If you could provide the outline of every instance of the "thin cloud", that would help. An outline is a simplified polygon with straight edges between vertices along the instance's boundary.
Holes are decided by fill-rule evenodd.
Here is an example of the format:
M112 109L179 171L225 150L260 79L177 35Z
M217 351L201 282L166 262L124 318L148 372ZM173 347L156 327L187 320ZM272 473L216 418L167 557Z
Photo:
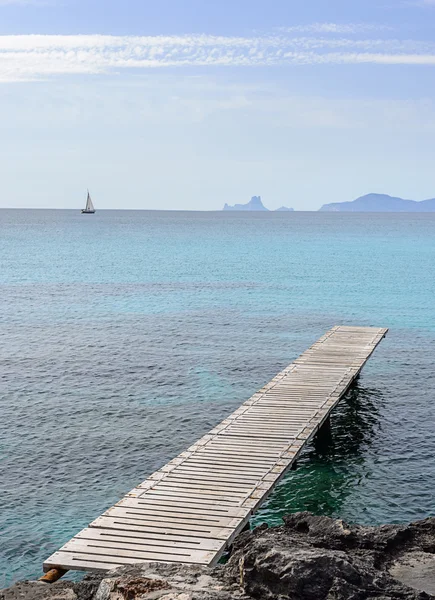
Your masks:
M294 32L305 33L316 33L325 34L329 33L334 34L354 34L371 32L392 30L393 29L389 26L381 24L359 23L337 23L326 22L322 23L316 23L278 28L279 31L290 33Z
M118 73L128 70L185 67L238 67L339 64L430 65L435 64L435 44L410 40L354 39L343 37L294 37L286 35L247 37L234 37L199 35L159 36L58 35L14 35L0 37L0 81L21 81L63 75Z
M416 8L428 8L435 7L435 0L402 0L401 5L405 7Z
M0 0L0 7L3 6L15 5L18 6L30 6L28 5L37 6L46 6L54 4L54 0Z

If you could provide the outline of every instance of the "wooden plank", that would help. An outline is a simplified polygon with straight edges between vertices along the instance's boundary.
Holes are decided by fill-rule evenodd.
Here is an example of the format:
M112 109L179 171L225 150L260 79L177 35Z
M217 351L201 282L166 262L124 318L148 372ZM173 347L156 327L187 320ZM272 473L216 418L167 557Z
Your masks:
M135 532L122 533L115 530L104 530L93 528L87 528L79 533L72 539L77 540L85 540L97 544L101 547L110 547L109 544L115 545L120 544L126 547L152 548L153 546L175 548L188 548L210 551L218 551L222 544L222 540L217 540L209 538L185 538L181 541L168 540L164 536L160 536L160 539L150 535L148 538L142 534ZM66 549L65 545L62 550Z
M247 477L242 475L238 476L235 470L232 475L220 472L214 474L207 470L177 469L174 474L171 474L171 479L182 482L191 482L195 483L200 482L220 482L223 484L245 485L251 487L257 481L258 477L254 476Z
M164 547L158 547L154 549L145 550L123 547L121 544L113 546L109 544L107 547L101 547L95 544L89 543L84 539L81 543L77 540L73 539L65 545L61 551L67 553L71 553L75 555L86 554L96 557L101 556L111 556L115 553L116 557L134 558L136 562L158 560L165 562L177 562L179 559L183 562L191 562L203 564L207 564L215 556L213 551L196 550L188 548L182 548L174 547L170 548Z
M207 516L195 514L195 515L185 513L169 514L168 513L162 514L157 512L142 510L138 507L114 506L105 513L105 515L115 518L119 517L133 521L138 524L153 527L164 522L167 528L187 530L188 531L195 531L191 526L197 526L203 529L211 527L234 527L239 519L226 516L219 517L207 515Z
M205 504L199 504L194 501L187 501L180 498L159 498L147 496L145 490L139 489L137 488L140 494L136 496L126 496L114 506L118 506L121 502L131 500L136 500L140 501L141 505L154 506L160 510L165 510L180 509L178 508L200 511L213 511L216 513L221 513L227 515L236 515L240 509L238 507L230 506L223 506L219 504L213 503L209 506Z
M106 554L108 550L122 550L125 554L118 553L119 556L123 556L134 555L139 556L143 553L150 553L188 555L196 551L203 552L214 552L219 550L222 543L217 540L204 539L201 544L207 548L201 548L199 544L189 544L186 542L179 542L163 540L156 540L152 539L146 540L133 540L126 538L118 538L114 535L109 538L91 539L87 537L75 537L64 545L60 551L78 553L78 552L93 553L99 553Z
M154 562L158 561L171 563L194 564L209 564L210 558L214 555L213 551L208 553L203 551L189 554L185 556L165 554L158 554L154 552L140 556L128 554L119 550L108 552L94 552L90 553L80 552L63 552L59 551L53 554L43 565L44 571L48 571L52 568L63 568L69 570L100 571L106 571L120 566L142 562Z
M173 492L180 495L184 495L188 494L200 497L220 497L232 500L248 493L250 488L240 489L234 489L230 486L214 486L210 484L205 484L201 485L195 484L191 484L174 480L167 477L157 482L153 490L156 490L168 492Z
M264 472L264 469L269 465L271 468L276 462L267 463L263 468L258 468L249 464L230 462L221 462L214 464L211 462L187 461L170 473L176 472L178 473L190 471L213 475L213 474L225 476L240 475L241 478L252 479L257 479L260 474Z
M245 526L251 514L266 498L339 401L387 331L386 329L334 326L290 365L284 369L233 413L195 443L128 493L123 499L95 520L44 563L44 569L57 568L87 570L107 570L116 566L137 562L156 561L214 565L226 547Z
M163 519L159 527L156 523L147 524L147 522L136 521L119 517L113 517L101 516L91 523L90 527L97 527L105 529L115 529L126 533L132 531L141 532L147 536L152 533L156 539L161 539L161 535L166 539L177 541L181 541L187 537L194 539L198 538L217 539L221 539L225 540L232 532L232 528L219 527L215 527L208 525L181 526L177 527L169 525Z
M231 482L226 484L222 480L218 481L203 477L201 481L193 479L188 479L177 477L171 477L169 476L160 481L159 488L164 488L187 489L196 492L197 489L207 493L222 492L222 495L230 494L239 496L248 493L252 486L250 485L241 486L241 484L235 484Z
M146 491L146 495L151 498L157 497L161 499L178 498L181 500L195 502L196 504L211 505L215 504L217 500L224 505L230 505L237 506L239 503L237 499L228 495L224 495L207 493L200 495L195 492L189 493L185 491L167 491L156 485L155 488Z
M158 497L149 495L145 490L139 490L141 494L133 497L145 501L150 505L153 505L161 507L181 507L192 508L199 511L212 510L217 511L227 514L232 510L238 510L238 506L233 506L218 504L215 502L198 502L194 499L177 498L169 497ZM132 496L127 495L125 499L130 499Z
M261 456L257 455L254 450L246 449L241 449L236 455L231 449L225 450L225 448L215 448L210 446L197 452L187 460L191 462L197 462L206 460L216 465L220 458L224 463L238 463L245 464L247 463L253 467L258 467L262 468L265 464L274 462L275 458L275 452L273 455Z
M168 516L180 514L196 517L199 521L210 516L219 518L224 517L242 518L247 515L245 510L239 508L225 507L207 507L199 509L198 507L190 508L187 506L174 503L159 504L154 501L150 502L145 498L123 498L116 506L123 506L136 507L146 511L161 515L164 519Z

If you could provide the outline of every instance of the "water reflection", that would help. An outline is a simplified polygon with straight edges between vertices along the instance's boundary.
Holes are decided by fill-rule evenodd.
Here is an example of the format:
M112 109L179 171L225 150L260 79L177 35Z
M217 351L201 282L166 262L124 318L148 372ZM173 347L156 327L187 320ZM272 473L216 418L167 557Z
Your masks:
M289 513L307 510L316 514L338 516L343 503L356 484L369 447L379 434L381 426L380 412L384 402L382 393L379 389L366 387L357 380L331 415L331 424L330 431L324 431L309 444L299 458L297 470L289 472L268 500L253 518L252 524L257 525L266 522L272 525L280 524L282 516Z

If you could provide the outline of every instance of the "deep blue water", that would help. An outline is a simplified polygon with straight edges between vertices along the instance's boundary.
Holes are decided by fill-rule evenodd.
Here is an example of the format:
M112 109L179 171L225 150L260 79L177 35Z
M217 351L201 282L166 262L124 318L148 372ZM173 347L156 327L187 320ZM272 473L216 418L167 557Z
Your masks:
M390 327L390 332L364 370L357 386L334 413L332 443L324 449L311 445L305 453L298 470L289 474L254 521L276 523L285 512L306 509L362 523L402 522L435 514L435 384L433 373L435 350L435 214L221 213L99 211L92 217L73 211L0 210L0 585L41 574L41 561L135 485L215 425L332 326L339 323Z

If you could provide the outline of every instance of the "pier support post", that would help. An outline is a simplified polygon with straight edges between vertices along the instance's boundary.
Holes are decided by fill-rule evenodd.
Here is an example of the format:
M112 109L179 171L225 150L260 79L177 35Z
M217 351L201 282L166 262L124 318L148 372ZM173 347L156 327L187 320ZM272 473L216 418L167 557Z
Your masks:
M53 583L60 579L67 571L67 570L62 569L54 568L45 573L41 578L40 576L39 581L46 583Z
M322 424L322 425L319 430L318 434L331 436L331 419L330 414L329 414Z
M315 437L314 443L315 443L316 450L320 452L324 452L332 442L331 422L329 414L319 429Z

